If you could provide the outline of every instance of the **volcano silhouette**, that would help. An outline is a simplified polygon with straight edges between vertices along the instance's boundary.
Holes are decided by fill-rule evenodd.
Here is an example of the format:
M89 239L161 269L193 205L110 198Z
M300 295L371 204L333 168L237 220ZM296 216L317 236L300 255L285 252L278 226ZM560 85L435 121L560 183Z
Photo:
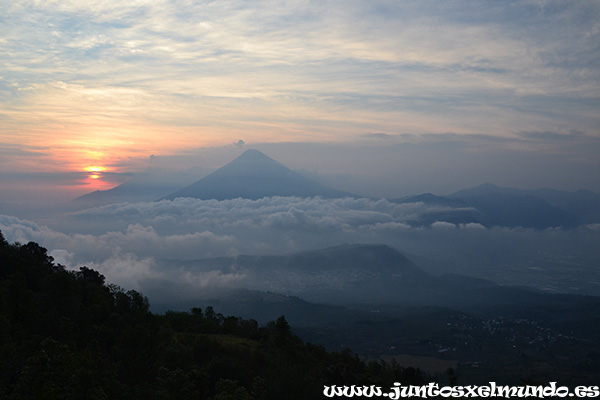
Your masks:
M243 198L255 200L265 197L280 196L290 196L306 198L318 196L328 198L356 197L355 195L325 186L311 180L279 163L258 150L249 149L231 162L192 184L161 199L162 200L171 200L182 197L223 200L238 198Z

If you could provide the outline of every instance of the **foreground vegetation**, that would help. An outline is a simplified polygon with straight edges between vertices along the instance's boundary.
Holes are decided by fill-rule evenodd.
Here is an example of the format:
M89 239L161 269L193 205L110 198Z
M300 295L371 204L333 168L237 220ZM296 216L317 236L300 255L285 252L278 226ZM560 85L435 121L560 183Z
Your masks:
M35 243L9 244L0 233L0 398L5 399L236 399L321 399L324 385L376 385L391 387L393 383L422 384L432 380L413 368L402 368L394 363L375 362L365 363L350 351L328 352L323 347L304 342L294 335L283 316L263 326L252 320L222 316L210 307L193 309L188 312L169 312L159 315L150 312L148 299L134 290L126 291L115 285L106 284L104 276L86 266L77 271L69 271L55 263L44 248Z

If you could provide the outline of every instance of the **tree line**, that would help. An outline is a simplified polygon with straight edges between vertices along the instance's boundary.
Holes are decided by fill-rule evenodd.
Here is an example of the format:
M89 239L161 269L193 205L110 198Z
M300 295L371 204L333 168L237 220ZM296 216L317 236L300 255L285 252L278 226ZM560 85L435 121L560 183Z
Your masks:
M103 275L85 266L74 272L55 262L47 250L36 243L8 243L0 231L0 399L162 399L252 400L275 399L322 399L324 385L377 385L390 388L395 381L407 384L424 384L433 380L417 369L402 367L394 363L365 362L349 350L330 352L321 346L304 342L294 335L284 316L261 327L257 321L219 314L211 307L193 308L188 312L151 313L148 299L139 292L106 283Z

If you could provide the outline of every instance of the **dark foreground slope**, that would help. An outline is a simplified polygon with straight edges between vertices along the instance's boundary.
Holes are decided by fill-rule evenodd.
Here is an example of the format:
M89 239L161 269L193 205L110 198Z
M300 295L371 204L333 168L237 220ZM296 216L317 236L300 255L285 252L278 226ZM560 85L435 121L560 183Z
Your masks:
M188 312L168 312L163 315L151 314L147 298L135 291L125 291L115 285L105 285L103 275L85 267L74 273L54 264L44 248L32 242L25 245L7 243L0 233L0 399L299 399L321 399L324 385L375 384L390 388L394 382L422 384L431 380L412 368L403 369L394 364L364 363L350 352L331 353L318 346L304 343L294 335L284 317L260 327L256 321L224 316L207 307L203 310L195 308Z
M447 307L405 306L398 304L357 304L352 307L311 304L297 298L262 292L232 292L232 300L219 299L191 304L181 312L150 313L148 300L139 293L104 284L104 276L87 268L72 272L54 264L45 249L34 243L9 245L0 234L0 399L21 399L320 399L325 384L374 384L386 387L396 382L421 383L437 380L443 385L457 375L445 373L449 365L458 373L459 384L485 383L491 380L504 384L546 383L553 381L570 385L595 385L600 372L600 345L598 340L600 308L597 299L551 296L548 302L514 300L469 313ZM285 317L272 317L277 320L260 326L256 320L227 317L213 311L212 303L222 309L249 310L248 319L258 309L277 310L311 323L293 331L305 338L333 349L352 348L377 359L397 360L397 363L365 363L350 351L328 352L322 347L304 343L292 333ZM381 250L390 257L382 262L382 269L402 267L404 260L385 248L375 247L366 252L362 262ZM398 364L423 366L433 363L445 369L432 371L434 378L425 376L414 368L399 368ZM303 255L318 269L318 255L328 258L344 247ZM408 277L412 267L405 264L401 271Z

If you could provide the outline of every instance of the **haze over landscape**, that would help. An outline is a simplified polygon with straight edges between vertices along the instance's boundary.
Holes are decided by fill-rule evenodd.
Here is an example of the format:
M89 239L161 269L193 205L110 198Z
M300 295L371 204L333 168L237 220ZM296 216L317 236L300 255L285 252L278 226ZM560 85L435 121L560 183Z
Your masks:
M301 336L336 350L347 345L365 357L410 356L449 361L466 379L482 380L498 375L512 382L554 375L569 382L590 382L600 371L598 332L600 301L600 3L593 1L421 2L280 2L104 1L0 1L0 231L9 243L40 243L57 263L76 271L85 266L103 274L108 282L144 293L155 312L213 306L219 311L267 322L285 314ZM440 325L427 324L429 316Z

